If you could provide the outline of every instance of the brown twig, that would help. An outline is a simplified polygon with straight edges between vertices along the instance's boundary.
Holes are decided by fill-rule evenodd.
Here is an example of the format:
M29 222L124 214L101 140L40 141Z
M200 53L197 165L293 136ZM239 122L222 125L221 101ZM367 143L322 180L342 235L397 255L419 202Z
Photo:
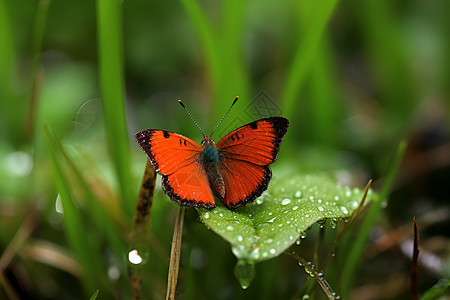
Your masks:
M145 243L148 242L150 231L150 217L156 178L156 172L151 164L147 159L147 162L144 174L138 196L135 212L132 231L130 237L130 250L137 248L141 246L146 247ZM132 292L132 299L137 300L140 296L142 278L140 272L140 266L133 266L129 264L128 267L128 271Z
M418 300L419 298L418 283L418 267L419 245L419 238L416 220L414 216L413 220L414 236L413 257L412 256L411 278L411 299L414 300Z
M179 263L181 251L181 245L185 207L179 206L177 211L177 215L174 228L174 232L172 242L171 252L169 266L166 300L171 300L175 299L175 295L178 278L179 268Z
M36 216L31 212L26 218L13 238L3 253L0 258L0 272L3 272L9 264L13 258L20 250L26 242L28 238L31 234L37 224Z

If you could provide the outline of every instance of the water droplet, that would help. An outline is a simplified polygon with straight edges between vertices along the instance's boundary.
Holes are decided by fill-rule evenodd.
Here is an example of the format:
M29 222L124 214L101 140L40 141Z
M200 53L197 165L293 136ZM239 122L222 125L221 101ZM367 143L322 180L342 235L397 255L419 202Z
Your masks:
M4 163L5 168L9 175L15 177L22 177L26 176L30 174L33 168L34 163L32 157L28 153L21 151L17 151L11 153L6 156Z
M219 216L222 217L223 217L223 213L219 213Z
M334 199L336 201L338 201L339 200L339 196L335 196Z
M287 205L291 203L291 200L287 198L286 198L282 200L281 205Z
M292 209L293 211L294 209L294 211L298 209L298 206L294 206Z
M255 276L255 270L254 263L247 260L239 259L234 269L234 274L243 289L247 289L254 278Z
M203 216L204 219L208 219L210 216L210 215L207 211Z
M275 217L273 218L266 222L270 223L273 223L274 221L274 219L275 221L277 217Z
M320 199L316 200L319 202L317 203L322 203L322 200Z
M300 234L300 238L303 239L305 239L307 237L307 233L304 231L303 230Z
M238 235L237 238L237 240L241 242L242 240L243 242L243 237L240 235Z
M108 277L113 280L117 280L120 276L121 274L119 268L118 268L115 266L110 266L108 269Z
M337 220L335 219L330 219L330 225L332 229L335 229L337 225Z
M143 260L141 256L139 255L138 250L134 249L128 253L128 260L133 264L141 264Z
M346 198L347 197L349 197L353 194L352 193L350 189L347 189L345 193Z
M263 203L263 200L260 198L259 197L256 201L257 204L259 205Z
M300 198L302 196L302 192L300 190L296 192L295 195L296 198Z
M342 212L342 213L347 214L348 214L348 210L345 206L341 206L340 209Z
M64 212L62 202L60 195L61 194L58 194L55 202L55 209L57 213L63 214Z
M277 251L273 248L268 251L272 254L275 254L276 252Z
M247 256L248 252L244 246L242 245L233 245L232 247L232 251L234 255L238 258L242 258Z
M226 227L227 230L232 231L234 230L234 227L230 225Z
M249 256L250 259L254 260L258 260L260 256L259 252L260 248L261 247L257 246L253 248Z
M348 204L350 204L352 208L356 209L359 205L357 201L352 201Z
M321 206L319 206L318 209L320 211L324 211L324 208Z

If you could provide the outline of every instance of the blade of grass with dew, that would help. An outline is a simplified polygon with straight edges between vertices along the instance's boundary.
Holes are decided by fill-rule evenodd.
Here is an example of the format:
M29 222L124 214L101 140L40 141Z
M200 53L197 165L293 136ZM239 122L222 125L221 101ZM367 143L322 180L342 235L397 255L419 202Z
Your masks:
M129 140L126 121L124 98L122 33L121 2L117 0L97 0L97 22L98 36L100 84L101 88L104 119L108 147L114 166L119 186L121 204L127 217L131 219L134 209L136 194L133 189L135 185L132 181L130 162L130 155Z
M327 297L327 298L331 300L335 299L337 295L336 294L331 287L322 274L316 270L316 267L310 262L308 262L300 256L294 251L286 251L286 254L290 255L292 257L296 260L297 260L298 264L303 267L308 274L316 279L316 281L320 286Z
M285 85L281 99L282 101L282 108L288 118L293 117L295 113L294 109L297 102L297 95L306 82L307 76L311 68L312 62L316 55L317 49L319 45L327 24L331 17L338 2L338 0L328 0L324 1L316 2L316 7L312 11L309 23L300 42L290 69L287 76Z
M50 127L45 127L45 133L47 148L51 163L55 185L60 196L64 212L64 217L63 219L69 244L77 259L83 269L83 273L85 278L82 283L87 293L97 287L101 286L97 271L101 269L99 262L96 258L86 235L87 229L84 225L83 218L72 196L70 182L63 169L59 151L57 145L56 138L52 133Z
M351 284L354 278L357 265L360 260L361 256L373 227L377 218L381 212L383 206L383 202L387 201L390 192L399 169L407 145L406 141L401 141L398 146L389 169L387 172L385 179L377 200L373 202L364 220L357 238L348 242L352 244L347 246L348 251L341 275L342 284L341 292L343 299L347 299Z

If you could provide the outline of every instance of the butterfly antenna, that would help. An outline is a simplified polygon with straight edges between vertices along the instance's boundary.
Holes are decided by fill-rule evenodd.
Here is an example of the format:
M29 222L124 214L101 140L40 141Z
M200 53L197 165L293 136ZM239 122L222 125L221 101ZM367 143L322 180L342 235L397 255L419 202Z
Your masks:
M237 101L239 98L237 95L236 97L231 105L223 117L216 126L210 136L211 137L212 135L224 119L227 115L231 109Z
M197 127L205 139L206 136L205 135L197 123L188 110L182 102L181 100L178 100L179 103L185 110L190 117L191 119Z

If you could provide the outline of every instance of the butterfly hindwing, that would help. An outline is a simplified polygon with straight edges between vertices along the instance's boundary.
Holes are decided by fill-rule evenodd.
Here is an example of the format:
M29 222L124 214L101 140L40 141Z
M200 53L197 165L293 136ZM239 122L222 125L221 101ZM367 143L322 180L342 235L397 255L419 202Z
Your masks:
M216 206L206 173L202 165L198 160L202 149L199 145L190 139L178 134L162 130L148 129L136 133L135 138L140 147L144 150L148 158L158 173L162 174L162 187L169 197L180 204L208 208L212 208Z
M289 124L288 119L281 117L269 117L252 122L233 131L227 135L218 142L217 147L222 157L220 169L224 180L225 188L225 197L223 201L226 206L230 208L237 208L251 202L261 195L264 190L266 190L272 174L269 164L275 162L279 152L280 144L287 131Z

